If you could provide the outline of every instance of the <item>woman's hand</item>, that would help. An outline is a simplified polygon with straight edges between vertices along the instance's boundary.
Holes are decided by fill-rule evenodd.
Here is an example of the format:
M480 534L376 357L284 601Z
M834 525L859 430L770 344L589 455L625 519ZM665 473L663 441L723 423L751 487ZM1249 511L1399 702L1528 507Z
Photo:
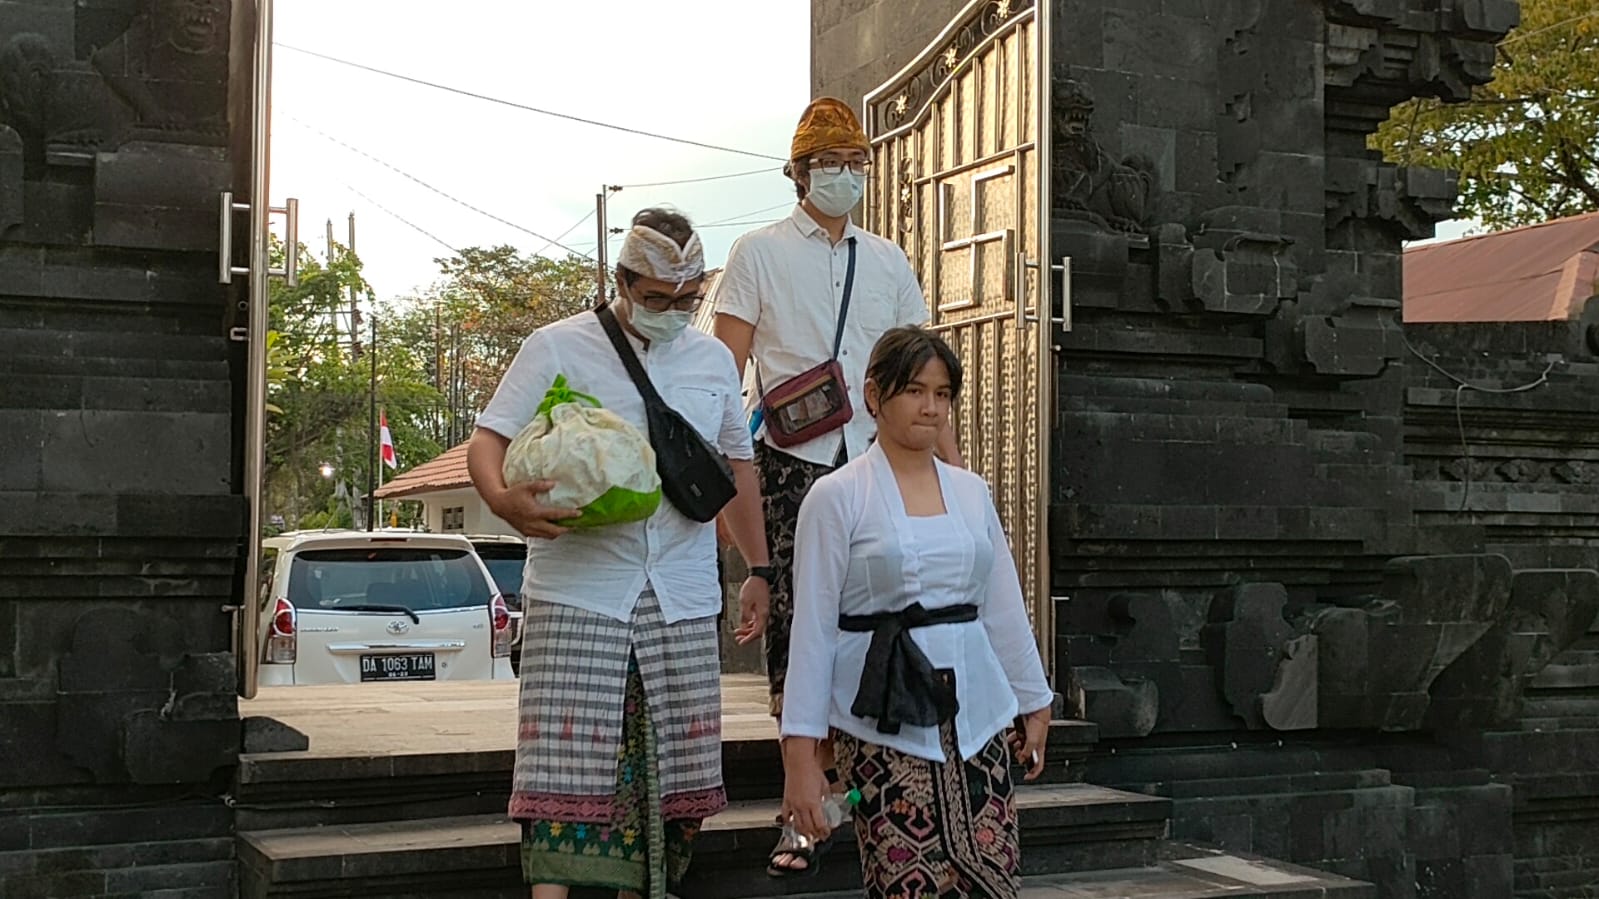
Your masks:
M1024 780L1029 781L1035 780L1043 773L1045 766L1045 748L1053 710L1048 705L1025 716L1023 733L1012 732L1011 745L1016 754L1018 763L1027 768Z
M823 802L829 792L829 785L817 757L815 739L791 738L785 741L784 752L785 783L782 812L782 819L791 825L796 832L816 842L827 839L831 832L824 815Z

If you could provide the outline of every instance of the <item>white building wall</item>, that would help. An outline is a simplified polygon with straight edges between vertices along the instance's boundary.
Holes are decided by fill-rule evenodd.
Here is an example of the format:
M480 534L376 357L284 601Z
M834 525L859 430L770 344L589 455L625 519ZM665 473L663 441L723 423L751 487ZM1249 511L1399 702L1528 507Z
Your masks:
M418 501L424 504L426 526L429 532L437 533L488 534L518 535L512 527L492 513L476 491L470 487L451 490L417 494L407 497L405 501ZM452 513L448 525L446 521L446 513ZM459 514L454 514L454 510L459 510Z

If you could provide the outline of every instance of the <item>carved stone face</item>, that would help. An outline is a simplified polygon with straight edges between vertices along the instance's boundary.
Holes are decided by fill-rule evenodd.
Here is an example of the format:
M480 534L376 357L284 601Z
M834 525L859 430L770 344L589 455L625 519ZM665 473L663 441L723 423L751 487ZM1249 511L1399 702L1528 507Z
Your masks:
M221 52L226 45L225 25L227 20L226 9L221 0L152 0L152 23L155 36L181 52L196 55L211 55Z
M1091 129L1091 120L1095 106L1091 93L1086 85L1073 79L1066 79L1059 83L1053 99L1055 124L1058 132L1070 138L1080 139L1086 136Z

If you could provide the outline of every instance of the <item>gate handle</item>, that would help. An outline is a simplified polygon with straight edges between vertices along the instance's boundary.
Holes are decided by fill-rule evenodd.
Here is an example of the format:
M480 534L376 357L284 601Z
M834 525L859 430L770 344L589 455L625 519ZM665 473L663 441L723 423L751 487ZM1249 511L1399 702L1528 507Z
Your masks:
M232 284L234 275L247 275L251 272L249 266L236 266L232 264L233 248L233 217L235 213L252 211L252 204L235 202L233 191L223 191L220 196L219 239L219 283ZM284 269L268 270L267 275L285 278L286 285L290 287L299 287L299 246L298 237L299 215L299 201L290 197L284 207L269 207L268 214L283 214L286 218L286 260Z
M299 286L299 251L300 245L298 240L299 220L299 201L294 198L288 198L284 207L269 207L269 213L284 214L286 221L285 233L286 253L284 269L269 270L268 275L284 277L286 286L292 288Z
M250 210L249 204L234 202L232 191L223 191L220 196L219 241L219 283L224 284L231 284L234 275L248 275L249 267L236 266L232 264L233 222L233 214Z
M1026 325L1039 322L1039 315L1027 313L1026 294L1025 288L1028 270L1037 270L1040 264L1028 259L1025 251L1018 251L1016 255L1016 276L1015 281L1016 301L1016 330L1025 330ZM1069 285L1070 273L1070 257L1062 257L1061 263L1050 265L1052 272L1062 272ZM1062 317L1050 317L1051 324L1064 325L1067 321ZM1069 296L1069 286L1066 294Z

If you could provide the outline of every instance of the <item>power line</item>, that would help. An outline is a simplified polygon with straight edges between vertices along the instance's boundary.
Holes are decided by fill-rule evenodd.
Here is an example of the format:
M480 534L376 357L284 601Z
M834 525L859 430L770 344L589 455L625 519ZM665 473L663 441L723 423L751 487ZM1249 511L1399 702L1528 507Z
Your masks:
M666 181L616 185L623 188L645 188L700 183L744 177L781 171L781 167L769 167L748 171L710 176Z
M711 227L729 224L736 224L745 219L780 209L789 208L795 205L794 201L785 201L785 202L761 209L746 212L733 216L696 226L697 227Z
M781 219L772 219L750 220L749 217L791 207L795 204L789 200L785 202L761 209L743 212L735 216L703 224L697 224L693 226L696 231L705 228L741 226L767 224ZM625 237L625 232L609 234L608 240L613 242ZM597 247L597 244L584 243L584 247Z
M591 209L575 223L569 227L548 244L533 255L540 255L557 241L565 238L595 215L595 210ZM587 256L587 254L578 253L581 255Z
M736 221L730 222L719 222L698 226L698 228L713 228L762 225L782 220L780 219L764 219L762 220Z
M473 92L370 66L275 41L275 46L341 65L415 84L512 108L575 122L655 139L740 155L783 162L788 161L781 157L656 133L553 111Z
M576 255L584 255L560 243L558 238L552 239L480 208L445 191L377 157L290 115L290 121L348 150L379 164L426 189L459 205L492 220L546 242L546 248L550 245L558 246Z
M344 187L352 193L410 228L427 237L448 249L456 256L461 256L461 251L439 237L383 205L347 183L344 183Z

